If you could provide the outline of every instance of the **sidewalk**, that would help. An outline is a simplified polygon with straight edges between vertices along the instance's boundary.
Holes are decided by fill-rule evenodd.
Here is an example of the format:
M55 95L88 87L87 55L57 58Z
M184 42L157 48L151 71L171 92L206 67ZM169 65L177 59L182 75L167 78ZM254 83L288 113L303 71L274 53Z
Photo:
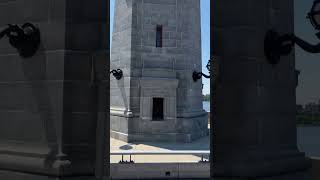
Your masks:
M202 138L191 143L176 143L154 142L146 143L148 142L138 143L140 142L134 143L128 143L114 139L110 139L110 151L126 150L130 150L161 151L184 150L209 150L210 148L209 140L209 136L206 137ZM153 163L184 162L197 162L201 160L201 156L191 155L133 155L132 160L136 163ZM110 158L111 163L118 163L122 158L119 154ZM129 162L129 156L124 156L124 160ZM204 156L204 160L208 160L208 155Z
M110 146L111 151L124 150L154 150L158 151L187 150L210 150L210 140L208 136L190 143L176 143L154 142L145 142L141 143L137 142L132 144L117 140L111 138ZM320 157L320 140L319 142L320 134L320 126L302 126L297 128L297 144L300 151L305 152L307 157ZM197 162L201 160L201 156L191 155L136 155L131 158L137 163L149 163L188 162ZM117 163L121 160L122 156L110 156L111 163ZM129 161L129 156L125 156L123 159ZM204 160L208 160L209 156L204 156Z

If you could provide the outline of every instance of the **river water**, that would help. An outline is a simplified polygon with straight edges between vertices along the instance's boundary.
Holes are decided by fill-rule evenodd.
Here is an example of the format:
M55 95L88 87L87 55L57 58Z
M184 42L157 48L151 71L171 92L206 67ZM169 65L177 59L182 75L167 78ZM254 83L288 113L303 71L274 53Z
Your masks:
M203 101L203 109L208 112L210 112L210 102L208 101Z

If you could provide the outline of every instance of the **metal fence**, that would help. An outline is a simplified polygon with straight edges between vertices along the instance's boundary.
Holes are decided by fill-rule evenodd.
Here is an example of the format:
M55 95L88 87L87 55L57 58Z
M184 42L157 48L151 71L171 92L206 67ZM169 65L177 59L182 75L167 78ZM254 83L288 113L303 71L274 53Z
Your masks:
M156 155L196 155L201 156L201 160L198 162L208 162L208 160L205 160L204 157L206 155L210 155L210 151L208 150L198 151L200 150L183 150L165 151L153 151L147 150L149 151L135 150L127 150L125 151L114 151L110 152L110 156L120 155L122 157L119 163L134 163L134 162L131 157L134 155L137 156ZM124 158L124 156L129 156L129 161L125 161Z

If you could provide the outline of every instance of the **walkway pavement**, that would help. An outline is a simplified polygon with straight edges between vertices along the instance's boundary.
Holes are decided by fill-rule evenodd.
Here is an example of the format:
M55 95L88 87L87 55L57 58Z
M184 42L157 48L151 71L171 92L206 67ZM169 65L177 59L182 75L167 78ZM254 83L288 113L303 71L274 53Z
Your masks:
M209 136L208 136L191 143L172 143L156 142L144 143L146 142L129 143L129 144L119 140L111 139L111 151L126 150L155 150L159 151L182 150L210 150ZM297 137L298 147L300 151L305 152L307 156L312 157L320 157L320 126L312 127L297 127ZM191 155L136 155L131 157L136 163L169 162L197 162L201 160L201 156ZM111 163L117 163L121 160L122 156L111 156ZM129 161L129 156L124 156L124 160ZM205 160L208 160L209 156L204 156Z
M147 142L139 143L140 142L132 143L127 143L122 141L116 140L111 138L111 151L126 150L136 150L157 151L161 151L184 150L209 150L210 148L209 140L209 136L202 138L191 143L173 143L155 142L145 143ZM136 163L167 162L197 162L201 160L201 156L191 155L136 155L132 157L132 161L133 159ZM111 156L111 163L117 163L121 160L121 156ZM125 156L124 160L129 161L129 157ZM208 160L209 156L204 156L204 160Z

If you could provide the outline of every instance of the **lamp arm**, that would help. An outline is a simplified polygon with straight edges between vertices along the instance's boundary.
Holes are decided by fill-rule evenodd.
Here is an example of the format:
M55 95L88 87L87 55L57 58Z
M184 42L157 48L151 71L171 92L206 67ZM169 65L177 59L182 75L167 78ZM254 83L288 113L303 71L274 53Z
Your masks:
M202 76L204 76L206 78L210 78L210 75L207 75L201 72Z
M311 53L320 53L320 43L315 45L313 45L307 42L296 36L294 36L294 42L300 47L304 50Z
M10 30L10 28L7 28L3 30L0 32L0 39L2 39L5 35L9 34Z
M207 75L201 72L194 71L192 75L192 77L195 82L199 79L201 79L202 76L206 77L204 78L209 78L212 76L208 75Z

